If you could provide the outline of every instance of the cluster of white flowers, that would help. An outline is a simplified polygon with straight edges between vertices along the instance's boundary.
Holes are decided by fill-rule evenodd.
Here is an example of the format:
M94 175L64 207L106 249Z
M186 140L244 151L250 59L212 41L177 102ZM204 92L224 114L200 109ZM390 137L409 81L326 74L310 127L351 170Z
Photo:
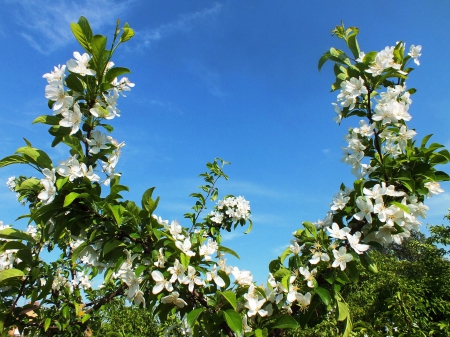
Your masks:
M128 288L125 292L128 300L133 301L136 305L140 305L142 302L145 307L144 294L139 286L142 280L141 278L136 277L135 271L133 267L133 263L134 259L139 255L137 254L131 255L129 251L125 250L126 255L126 259L121 265L119 269L116 273L113 273L112 277L116 279L118 278L126 284Z
M250 218L250 207L249 203L242 195L237 197L228 197L222 200L218 201L217 211L211 213L211 221L221 225L225 219L230 219L234 222L238 222L242 219L246 220Z
M375 241L385 245L395 242L400 245L404 238L409 237L411 229L418 230L420 223L417 217L426 218L426 211L430 208L417 200L417 196L407 196L405 192L395 190L394 186L387 186L383 183L376 185L370 189L364 188L363 190L365 197L359 197L360 202L359 209L366 208L372 213L376 214L379 221L385 224L379 228L371 228L372 219L368 214L364 215L368 223L364 226L362 230L365 235L364 242ZM386 206L384 198L389 197L403 197L401 203L405 207L401 208L393 204ZM400 226L403 231L399 233L394 225ZM364 216L360 213L359 218Z
M53 102L53 115L61 115L63 118L59 121L59 125L71 129L70 136L79 131L81 123L83 119L83 114L78 103L80 99L81 93L73 92L72 97L65 89L66 68L69 72L78 74L82 76L95 76L96 72L88 67L92 58L86 53L82 55L78 52L73 52L74 59L69 60L66 65L59 65L52 71L43 75L43 78L47 79L48 84L45 88L45 97ZM120 94L124 96L123 92L128 91L136 85L130 82L128 78L123 77L119 80L115 77L111 83L112 87L107 93L103 93L101 98L96 103L89 111L94 117L108 119L108 120L120 115L117 106L117 100ZM100 131L96 130L90 134L89 138L85 136L85 142L90 146L89 153L96 154L105 149L109 149L112 144L115 148L114 152L108 157L108 161L102 163L102 170L108 176L103 182L107 187L111 180L116 175L121 175L114 171L120 155L120 150L124 143L119 143L110 137L103 134ZM60 165L57 171L61 176L69 177L70 182L76 178L84 176L88 177L93 182L101 180L99 176L93 173L92 167L87 168L85 164L79 164L75 156ZM47 178L40 181L44 188L39 197L46 205L53 201L56 191L54 187L54 182ZM109 62L105 70L106 71L114 66L114 62ZM12 181L8 181L8 187L13 189Z
M55 169L50 170L46 168L42 170L43 175L46 177L40 180L41 185L43 185L44 189L38 194L38 198L41 199L44 205L50 204L54 199L56 194L56 190L55 183L56 182Z
M119 143L114 139L110 136L106 136L111 145L113 145L115 149L111 155L109 155L108 160L107 162L102 162L102 168L103 172L107 175L107 177L103 182L104 185L107 186L110 184L111 179L115 176L120 176L120 173L115 172L115 168L119 160L121 153L121 148L126 145L125 144L124 142Z
M62 270L58 270L56 275L53 280L52 287L53 291L59 291L64 289L68 289L70 293L74 293L73 292L75 288L86 290L92 288L92 281L89 276L81 272L77 272L70 281ZM42 286L46 284L46 280L42 278L40 281Z
M89 170L83 162L81 165L77 159L78 155L76 153L74 156L70 157L65 161L60 163L57 169L57 173L64 177L68 177L69 181L73 181L77 178L86 177L92 182L96 182L100 180L99 176L93 172L92 166L89 166Z
M15 178L16 180L15 176L10 176L12 177L9 177L6 183L7 186L10 191L14 192L15 190L16 185Z
M341 92L337 97L339 103L344 107L348 107L350 110L354 108L356 103L357 103L357 99L360 95L364 95L368 94L367 87L366 89L364 81L361 77L357 78L352 78L347 81L343 81L341 84Z
M368 70L366 70L367 73L371 73L374 76L378 76L382 74L386 69L391 68L395 69L400 70L402 64L395 63L394 58L394 52L395 46L385 47L385 49L377 53L374 61Z
M299 306L302 311L306 309L309 305L311 300L311 294L308 292L304 294L299 292L299 288L296 281L299 272L303 274L309 285L314 279L316 268L311 272L307 269L301 268L289 277L289 282L287 290L281 282L276 281L272 274L269 275L268 283L271 288L269 292L268 289L265 289L266 297L270 302L278 304L284 299L283 309L284 309L291 313L292 311L291 306L295 303Z

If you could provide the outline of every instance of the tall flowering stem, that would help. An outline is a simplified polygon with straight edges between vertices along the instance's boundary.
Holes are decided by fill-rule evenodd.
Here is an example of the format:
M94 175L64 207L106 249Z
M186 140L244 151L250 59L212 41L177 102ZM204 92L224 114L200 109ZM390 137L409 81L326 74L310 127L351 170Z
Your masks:
M443 192L438 182L449 180L449 176L435 167L450 162L450 153L438 143L427 144L432 135L425 136L420 145L416 146L416 131L408 128L407 122L412 118L408 110L412 103L411 97L417 90L406 87L406 80L413 69L409 67L412 60L417 66L421 47L412 45L407 53L405 43L399 42L378 52L374 51L366 53L361 51L356 37L360 31L355 27L346 28L342 25L336 27L331 33L344 41L351 54L332 47L319 61L319 71L327 61L333 62L336 81L332 86L332 91L339 91L336 103L332 103L336 114L335 120L339 125L345 118L362 117L357 126L349 128L349 132L345 137L348 146L344 147L343 162L350 166L356 179L352 187L342 185L332 200L330 210L323 220L303 223L303 227L293 233L294 239L284 253L269 266L274 286L288 290L288 299L294 300L294 295L307 291L313 295L308 305L298 303L302 309L300 315L292 313L303 326L315 311L324 317L334 312L338 321L345 321L344 335L348 336L352 329L351 312L341 294L341 289L351 282L357 282L359 272L356 264L361 263L369 272L377 273L377 268L368 254L369 250L385 247L393 243L399 244L421 225L419 218L425 218L428 207L424 203L427 198Z

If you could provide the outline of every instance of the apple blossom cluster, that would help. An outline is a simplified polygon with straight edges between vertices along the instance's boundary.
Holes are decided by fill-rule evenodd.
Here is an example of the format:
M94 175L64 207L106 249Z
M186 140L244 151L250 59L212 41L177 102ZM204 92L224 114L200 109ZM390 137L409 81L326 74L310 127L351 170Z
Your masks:
M63 291L66 289L71 293L73 293L75 288L86 290L92 288L92 282L89 276L82 272L78 272L69 280L68 271L58 270L54 278L51 286L53 291ZM46 280L42 278L40 280L42 286L46 284Z
M246 220L250 218L250 207L249 203L242 195L237 197L228 197L224 199L219 201L216 208L218 210L210 213L211 219L214 223L221 224L226 220L230 220L233 222L239 222L241 219Z
M139 254L130 255L132 254L127 250L125 250L126 255L126 259L121 265L118 271L111 276L115 279L120 279L128 288L125 292L127 299L131 301L138 305L142 303L145 307L145 300L143 296L144 294L140 288L141 278L136 276L135 271L133 268L133 261Z
M109 120L119 116L120 111L117 107L117 101L119 94L125 97L124 91L130 91L134 85L125 76L119 80L115 77L111 83L112 88L103 93L96 101L94 106L85 112L79 105L86 105L84 93L73 90L65 90L66 69L71 74L78 74L82 76L95 76L96 72L90 68L91 57L86 53L82 54L74 52L75 59L69 60L66 65L57 65L52 72L42 75L48 82L45 88L45 96L52 104L53 115L63 117L58 121L59 126L70 128L69 136L76 134L80 129L81 123L91 115L99 120L104 119ZM38 196L44 205L50 204L54 200L56 193L56 173L63 177L68 177L71 182L75 179L85 177L92 182L99 182L101 177L94 172L94 168L78 161L78 155L76 154L60 163L56 170L43 169L42 173L46 177L40 180L41 184L44 188ZM113 146L113 151L107 157L107 161L100 161L102 170L106 177L102 182L105 186L109 185L112 178L121 174L114 172L119 159L121 148L125 145L102 133L97 129L83 136L83 141L89 149L89 155L96 155L103 150L109 150ZM114 63L110 61L106 67L105 72L113 67ZM8 188L13 188L14 180L8 180Z

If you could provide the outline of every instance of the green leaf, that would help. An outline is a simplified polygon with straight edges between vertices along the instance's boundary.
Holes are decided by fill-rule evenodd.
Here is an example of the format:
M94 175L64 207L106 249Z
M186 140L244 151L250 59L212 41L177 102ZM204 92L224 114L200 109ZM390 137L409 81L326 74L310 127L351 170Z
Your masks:
M13 268L9 268L11 269L6 269L2 271L0 271L0 283L1 283L6 280L8 280L12 278L21 278L25 276L25 275L21 270Z
M356 38L356 34L351 36L347 39L347 43L355 58L359 58L360 50L358 42Z
M359 254L361 264L363 265L365 269L373 273L378 273L377 265L376 264L368 254L369 253L365 253L360 255Z
M67 305L63 305L62 312L61 311L62 315L62 316L64 319L68 319L70 314L70 309Z
M337 319L338 321L342 321L349 317L349 312L348 307L346 304L342 302L338 302L338 315Z
M125 245L122 241L116 240L112 240L114 241L110 241L106 242L104 246L103 245L103 249L102 253L104 257L106 255L110 252L116 248L120 246L125 246Z
M114 67L110 69L109 69L105 76L105 80L110 83L117 77L126 74L131 73L131 72L128 68L122 67Z
M273 328L283 329L287 328L288 329L292 329L297 327L298 325L297 321L291 316L288 314L286 314L282 316L274 323Z
M78 21L78 24L82 30L83 33L87 41L90 42L92 38L93 34L89 23L87 19L85 17L81 16Z
M244 230L244 234L247 234L251 232L253 225L252 221L250 220L252 219L247 219L247 221L249 225L248 229L245 231Z
M78 76L73 73L72 73L68 75L65 80L66 84L67 87L79 93L83 93L84 92L84 88L83 84L78 77Z
M44 151L34 148L28 146L26 147L22 147L18 149L17 149L16 153L21 153L25 159L41 168L46 168L51 169L52 167L52 162L50 158Z
M289 246L283 251L283 252L280 257L280 261L283 263L287 256L291 255L292 253L292 251Z
M306 221L301 224L313 235L316 240L317 238L317 231L316 227L310 222Z
M84 323L88 320L89 320L91 316L90 314L86 314L82 316L81 322Z
M95 68L98 74L102 74L101 73L104 69L104 63L105 61L104 57L104 53L106 48L107 38L101 35L94 35L91 42L92 52L92 57Z
M89 53L91 53L91 51L90 44L88 39L85 35L82 28L79 24L75 23L71 23L70 25L72 32L74 35L76 39L85 50Z
M76 192L72 192L65 196L63 207L66 207L70 205L73 201L81 196L82 195Z
M38 117L31 123L33 124L40 123L50 125L58 125L61 118L60 118L56 116L46 115L42 115Z
M22 243L18 241L8 241L6 242L0 241L2 243L0 246L0 253L5 251L8 250L15 250L26 249L27 247Z
M265 337L263 334L263 330L262 330L258 328L258 329L255 330L255 337Z
M135 35L134 30L128 27L124 27L123 30L123 32L120 38L120 40L121 42L125 42L129 40Z
M84 158L84 152L79 139L77 137L69 135L64 135L62 139L62 142L67 145L75 151L75 153L79 155L79 158Z
M190 257L183 253L180 253L180 261L184 268L187 269L188 269L188 266L190 261Z
M345 284L351 281L350 280L346 274L345 272L340 269L338 269L337 274L336 280L341 283L344 284Z
M104 206L110 211L113 216L116 223L116 224L120 226L122 222L122 210L123 210L122 206L118 205L113 205L108 203Z
M202 313L204 310L204 308L198 308L188 313L187 318L187 322L190 327L193 328L198 318Z
M283 268L280 269L273 274L274 278L282 278L286 276L291 276L291 272L290 270L283 267Z
M422 141L421 144L421 148L425 148L428 141L432 136L432 134L428 134L430 135L425 136Z
M37 178L30 178L23 181L16 187L16 191L26 190L30 190L39 191L42 189L42 186L40 182Z
M36 242L34 238L30 235L18 230L11 228L6 228L0 231L0 238L11 239L16 239L25 240L29 242L34 243Z
M235 311L231 309L229 309L224 311L224 314L227 325L232 329L230 330L234 331L239 336L242 332L242 327L243 329L242 323L242 319L240 315Z
M1 160L0 161L0 168L3 167L14 164L26 164L29 162L24 157L17 155L12 155L6 157Z
M347 319L346 323L346 327L344 333L342 337L350 337L353 327L352 321L350 316L348 316Z
M156 187L152 187L152 188L147 189L144 193L141 200L142 208L147 210L151 215L157 207L159 201L159 197L155 200L152 199L152 195L155 188Z
M230 303L234 310L236 310L236 295L234 292L230 291L226 291L222 292L218 291L218 294L222 295L226 300Z
M353 260L347 263L346 270L347 274L349 278L353 283L357 283L359 280L359 272L358 265L356 261L358 258L358 254L354 252L351 252L352 257L353 255Z
M48 329L51 323L51 319L52 318L48 317L45 319L44 326L44 331L45 333Z
M220 245L218 250L221 252L227 253L237 258L238 259L240 259L239 255L234 251L231 249L227 247L223 246Z
M331 55L330 52L325 52L327 53L324 53L322 57L319 60L318 66L318 70L320 71L322 67L326 62L327 61L329 60Z
M80 194L76 192L72 192L65 196L63 207L66 207L70 205L75 199L80 198L86 197L90 195L87 193L82 193Z
M320 287L318 287L314 289L315 293L318 294L325 306L327 306L331 304L331 297L329 292L327 289Z

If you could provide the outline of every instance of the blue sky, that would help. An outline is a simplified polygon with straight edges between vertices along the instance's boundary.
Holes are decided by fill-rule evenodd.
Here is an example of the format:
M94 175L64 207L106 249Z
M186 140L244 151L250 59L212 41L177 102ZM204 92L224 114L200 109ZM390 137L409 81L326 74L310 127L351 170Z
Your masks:
M241 195L250 200L254 230L246 236L241 231L225 236L224 244L236 250L242 256L239 262L229 259L231 263L252 271L259 283L265 281L268 263L288 245L293 231L300 227L303 221L315 221L323 218L341 182L352 184L350 169L340 162L347 126L359 124L356 119L340 126L333 122L334 113L331 104L338 94L328 92L334 79L331 67L326 65L320 74L316 65L320 56L332 46L344 48L329 31L343 20L346 25L360 27L359 43L363 51L380 50L400 40L423 47L420 66L412 74L407 86L417 88L410 111L413 118L410 124L418 132L417 140L432 132L434 141L450 145L449 128L450 46L448 42L450 3L445 1L397 1L347 1L179 1L69 1L3 0L0 15L0 31L2 75L0 110L0 121L3 125L0 143L0 157L7 156L23 144L22 136L48 152L56 162L69 156L64 146L50 148L51 138L45 126L32 126L31 122L37 116L49 113L44 95L45 80L41 76L71 58L73 53L82 49L72 36L69 25L83 15L89 20L95 33L111 36L117 18L133 27L137 35L119 50L113 60L116 65L131 68L129 79L137 85L126 97L119 100L120 118L113 120L115 138L126 143L118 170L123 173L122 182L132 189L125 197L138 202L145 189L154 186L161 200L157 213L168 220L176 219L188 226L183 217L194 201L188 197L201 183L197 175L205 170L205 163L219 156L233 164L225 169L231 180L220 184L220 194ZM10 224L26 210L17 205L13 194L4 185L0 189L0 220ZM446 193L429 200L430 214L424 223L440 223L450 204L450 194ZM9 176L30 172L17 165L0 170L0 181L6 181ZM27 224L18 222L13 225L23 229Z

